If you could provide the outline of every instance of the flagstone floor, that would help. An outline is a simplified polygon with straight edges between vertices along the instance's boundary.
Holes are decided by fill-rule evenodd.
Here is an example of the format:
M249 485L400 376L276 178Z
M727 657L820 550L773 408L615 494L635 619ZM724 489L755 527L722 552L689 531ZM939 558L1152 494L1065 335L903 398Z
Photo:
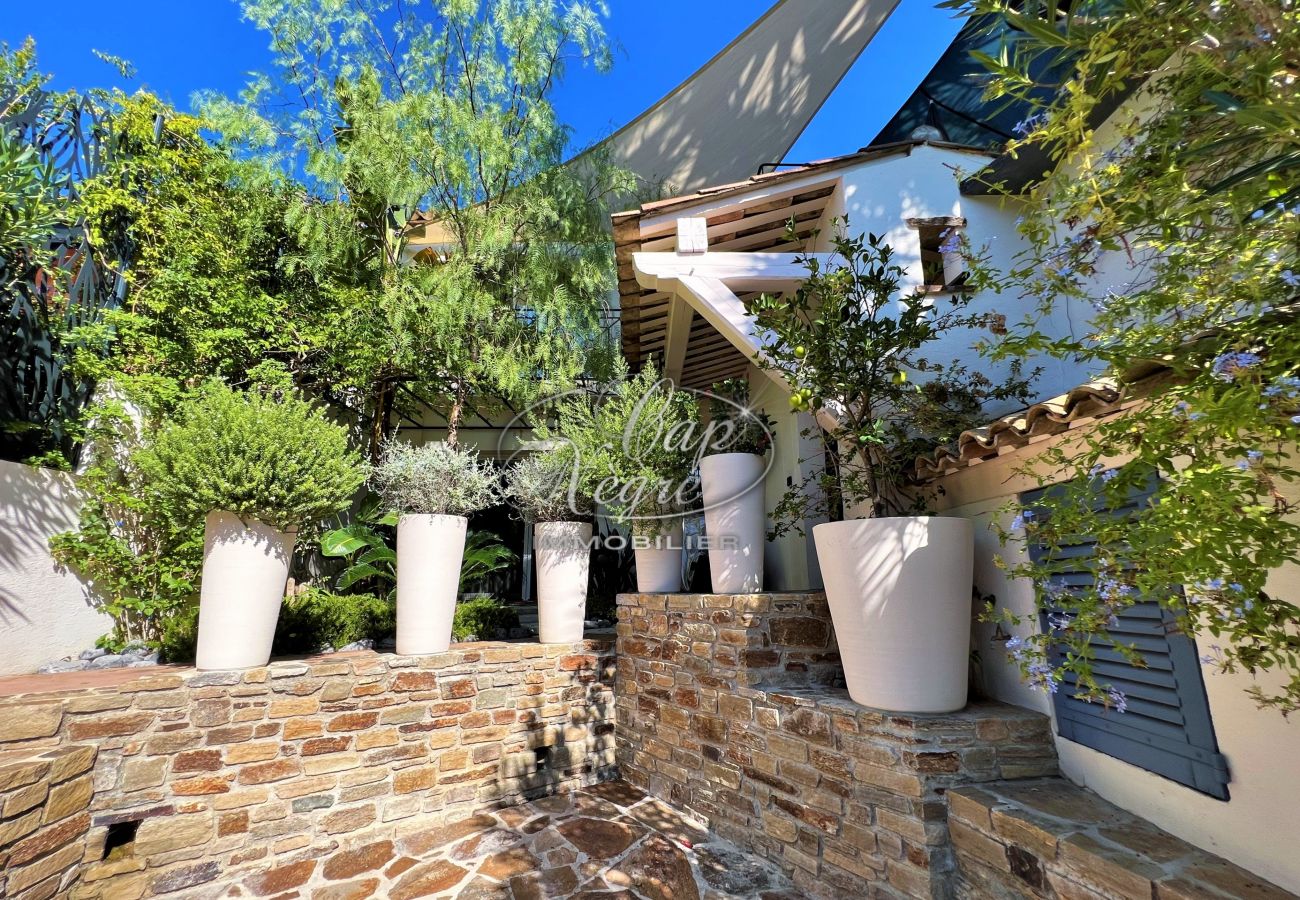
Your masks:
M639 900L800 900L778 869L713 836L685 815L621 781L478 815L461 822L412 833L403 838L342 850L330 856L301 891L315 900L361 900L368 897L408 900L418 897L459 898L463 900L536 900L543 898Z

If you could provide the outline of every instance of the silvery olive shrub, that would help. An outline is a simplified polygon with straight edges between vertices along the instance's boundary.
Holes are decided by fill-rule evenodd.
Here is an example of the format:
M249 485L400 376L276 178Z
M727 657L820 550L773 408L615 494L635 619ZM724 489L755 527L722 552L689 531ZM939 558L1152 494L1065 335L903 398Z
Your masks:
M381 498L385 508L403 514L423 514L465 516L493 505L501 496L499 476L475 451L438 442L418 446L398 441L390 441L383 450L380 462L375 466L369 484Z

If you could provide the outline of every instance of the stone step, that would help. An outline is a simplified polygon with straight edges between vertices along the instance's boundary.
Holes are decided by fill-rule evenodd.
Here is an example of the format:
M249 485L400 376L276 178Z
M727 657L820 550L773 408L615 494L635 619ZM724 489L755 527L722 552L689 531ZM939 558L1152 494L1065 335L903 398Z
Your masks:
M1280 900L1296 896L1228 861L1196 847L1060 777L959 787L949 791L949 830L958 865L958 897L1013 897L1197 898L1250 898L1254 900Z

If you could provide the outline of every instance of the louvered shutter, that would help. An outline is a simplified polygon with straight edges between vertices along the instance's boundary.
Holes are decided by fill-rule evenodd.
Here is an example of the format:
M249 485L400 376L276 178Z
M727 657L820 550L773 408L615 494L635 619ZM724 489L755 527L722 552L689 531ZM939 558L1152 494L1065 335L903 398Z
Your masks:
M1147 667L1136 666L1102 641L1097 648L1094 669L1099 684L1109 683L1127 697L1127 712L1074 699L1072 675L1054 696L1058 735L1226 801L1230 774L1224 757L1219 753L1194 639L1178 630L1173 616L1153 600L1140 601L1127 608L1110 631L1119 642L1136 645ZM1054 580L1069 589L1082 590L1093 586L1097 542L1084 540L1054 549L1030 542L1028 550L1035 563L1052 562L1060 565ZM1154 474L1142 489L1131 492L1121 507L1110 507L1115 515L1129 515L1148 502L1157 485ZM1065 490L1059 486L1023 494L1020 501L1029 509L1045 495ZM1098 492L1097 510L1107 509L1107 500ZM1043 611L1040 626L1046 630L1049 610Z

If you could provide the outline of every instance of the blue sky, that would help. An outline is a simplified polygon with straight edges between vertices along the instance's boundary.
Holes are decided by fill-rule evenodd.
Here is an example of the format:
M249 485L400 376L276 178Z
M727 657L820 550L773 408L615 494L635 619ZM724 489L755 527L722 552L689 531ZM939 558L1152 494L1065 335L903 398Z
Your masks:
M36 38L42 70L54 73L57 88L119 85L128 89L146 87L184 110L195 90L212 89L233 95L244 84L247 72L270 69L266 36L242 20L236 0L115 0L64 0L55 2L21 4L22 13L0 17L0 40L14 45L30 34ZM665 95L757 19L775 0L612 0L607 28L617 51L614 71L607 75L575 68L555 98L561 117L575 129L575 144L586 145L608 134ZM790 161L804 161L853 151L870 140L916 86L960 27L948 11L934 9L932 0L901 0L897 10L789 154ZM91 53L92 48L127 59L137 67L137 78L127 84Z

